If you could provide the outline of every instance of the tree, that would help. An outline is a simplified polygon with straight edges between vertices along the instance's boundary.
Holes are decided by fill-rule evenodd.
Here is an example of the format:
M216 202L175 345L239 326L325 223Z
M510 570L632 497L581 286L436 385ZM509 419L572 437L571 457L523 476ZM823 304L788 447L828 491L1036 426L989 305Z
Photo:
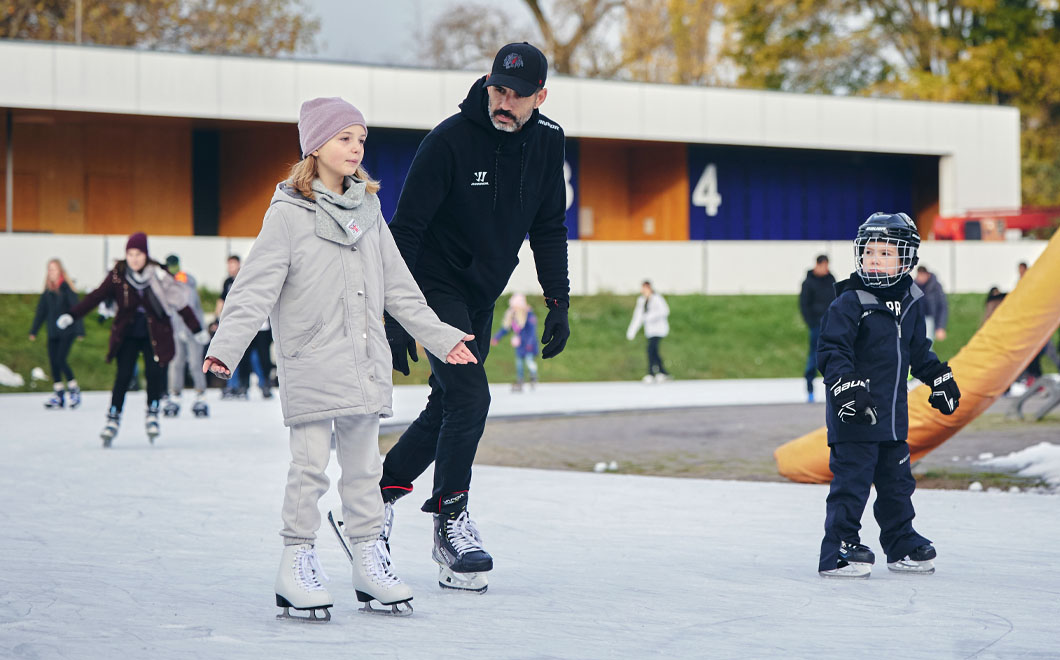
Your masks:
M84 43L147 48L152 49L225 54L270 55L287 54L310 47L319 27L318 21L309 17L302 0L141 0L130 2L112 0L84 0L82 11L80 41ZM65 0L9 0L6 11L0 14L0 34L8 38L75 42L76 3Z

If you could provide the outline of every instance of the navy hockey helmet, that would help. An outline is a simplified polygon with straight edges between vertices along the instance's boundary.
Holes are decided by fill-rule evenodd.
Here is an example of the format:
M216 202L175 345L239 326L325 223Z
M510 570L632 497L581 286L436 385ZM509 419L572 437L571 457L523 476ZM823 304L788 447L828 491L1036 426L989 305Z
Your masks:
M911 218L905 213L892 213L875 212L858 229L854 245L856 272L868 287L884 288L894 284L911 271L918 262L917 254L920 243L920 237L916 227ZM866 247L871 248L867 257Z

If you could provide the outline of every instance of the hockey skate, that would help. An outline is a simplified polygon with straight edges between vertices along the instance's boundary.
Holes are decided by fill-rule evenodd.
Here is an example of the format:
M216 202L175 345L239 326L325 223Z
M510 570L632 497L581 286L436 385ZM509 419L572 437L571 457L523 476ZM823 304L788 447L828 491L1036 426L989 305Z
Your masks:
M392 571L392 562L387 546L382 537L376 539L350 544L343 532L343 522L339 521L329 512L328 519L353 568L353 584L359 602L363 603L360 611L370 614L377 614L393 616L408 616L413 613L411 589L400 580ZM371 606L373 600L390 609L378 609Z
M119 429L120 421L120 414L115 407L112 406L107 415L107 421L100 435L103 443L103 448L109 448Z
M905 557L895 562L888 562L888 568L891 572L925 575L933 574L935 571L933 561L936 556L936 552L933 546L929 544L925 544L916 548Z
M81 395L81 391L78 385L74 384L68 384L69 406L71 409L75 409L79 407L82 399Z
M64 392L62 389L53 391L53 395L49 399L43 406L47 409L60 409L65 407Z
M468 515L467 510L451 514L434 514L434 544L432 556L439 566L439 586L448 589L485 593L488 587L487 572L493 569L493 558L483 549L481 537L474 523Z
M283 613L276 616L277 619L284 619L307 623L324 623L330 621L331 617L329 608L333 606L333 598L320 581L328 579L321 566L313 546L308 544L285 545L275 585L276 605L283 608ZM290 613L291 609L308 612L308 616L297 616Z
M163 416L168 417L174 417L178 416L181 408L180 397L167 397L163 406L162 407Z
M870 577L871 567L874 563L875 559L873 552L866 546L856 543L849 543L842 541L836 568L828 570L819 570L819 575L828 578L866 579Z
M160 434L160 427L158 419L158 403L155 402L147 408L145 419L145 430L150 443L153 444L155 440Z
M209 417L209 411L208 404L206 403L203 394L198 394L192 408L192 411L195 417Z

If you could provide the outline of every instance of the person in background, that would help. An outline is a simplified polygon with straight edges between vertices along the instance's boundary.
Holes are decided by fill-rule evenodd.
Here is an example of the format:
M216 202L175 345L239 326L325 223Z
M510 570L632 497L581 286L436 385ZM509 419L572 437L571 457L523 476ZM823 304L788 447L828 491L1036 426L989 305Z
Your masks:
M118 307L111 329L107 362L117 357L117 369L105 426L101 433L104 448L109 447L118 431L130 377L138 357L142 354L147 381L147 405L145 413L145 429L152 444L160 432L159 420L160 402L165 386L165 369L174 354L172 315L179 314L201 343L209 342L209 333L203 329L190 306L186 287L178 283L161 264L149 258L147 234L136 232L127 239L125 260L118 261L97 289L87 295L66 314L60 315L55 324L60 328L66 328L93 309L103 300L114 300Z
M655 292L650 281L646 280L642 284L641 294L636 301L633 315L626 333L627 340L633 341L642 324L647 342L648 373L641 379L646 383L661 382L672 379L665 368L659 350L660 341L668 335L670 329L668 321L669 308L663 296Z
M42 323L46 329L48 338L47 347L53 380L53 395L45 404L46 409L64 408L67 395L71 409L77 408L81 402L81 391L69 362L68 357L74 341L83 339L85 335L83 321L79 320L71 326L61 330L56 325L56 320L79 302L78 296L70 286L67 275L60 260L56 258L48 261L44 291L40 296L28 339L34 342Z
M810 403L814 402L813 383L817 373L817 350L820 333L820 321L828 307L835 298L835 279L829 269L829 259L827 255L822 254L817 256L814 268L808 271L802 284L799 299L800 312L809 332L809 349L804 374L807 390L807 399Z
M501 328L492 338L491 345L496 345L508 333L512 334L511 342L515 355L516 381L511 389L515 392L522 391L525 375L524 371L529 373L529 381L531 389L535 386L538 378L537 366L535 361L538 351L538 343L536 335L537 324L536 315L523 294L516 293L511 295L508 307L503 318Z
M915 280L924 295L921 301L924 307L926 330L928 338L934 341L944 341L947 336L948 314L948 302L947 297L937 277L921 264L917 268Z
M168 394L162 408L164 416L175 416L179 414L186 370L190 369L196 396L192 409L195 416L207 416L208 407L205 401L206 378L199 367L203 360L205 347L196 340L185 323L174 321L174 356L168 367ZM205 327L204 316L195 278L181 269L179 257L175 254L170 254L166 260L166 269L178 283L186 288L189 304L201 327Z

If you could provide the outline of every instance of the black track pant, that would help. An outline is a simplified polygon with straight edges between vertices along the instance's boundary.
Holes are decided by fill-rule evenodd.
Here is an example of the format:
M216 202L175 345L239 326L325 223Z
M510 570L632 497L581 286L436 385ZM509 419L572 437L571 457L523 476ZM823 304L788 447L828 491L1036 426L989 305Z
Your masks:
M471 309L456 297L427 295L427 302L442 321L476 336L468 346L478 360L478 364L452 365L428 354L432 374L429 380L431 390L426 407L386 456L381 483L385 500L390 500L411 490L412 482L434 462L434 486L431 498L424 503L422 511L439 512L441 500L445 495L467 491L470 485L472 464L482 435L490 403L490 395L484 365L489 350L493 308Z
M75 379L73 371L68 362L68 356L71 350L72 345L75 340L75 335L71 334L65 334L57 338L48 338L47 347L51 370L54 384Z
M860 543L861 518L869 495L871 486L875 484L877 493L873 511L880 528L880 541L888 562L899 561L919 546L931 542L913 530L912 521L915 515L911 500L915 487L915 481L911 473L909 448L905 441L893 442L840 443L832 445L829 465L833 475L826 507L825 535L821 547L819 570L836 569L840 542Z
M253 351L257 353L262 373L258 375L262 380L261 386L263 390L269 390L271 385L269 381L272 367L270 352L272 340L271 330L265 330L257 333L246 350L238 365L238 378L241 388L248 391L252 366L251 356Z
M127 337L122 341L117 353L117 371L112 392L112 407L116 408L118 413L122 411L126 394L138 356L143 354L147 386L147 394L148 406L156 408L165 388L166 372L164 367L156 362L152 347L148 337L135 338Z

